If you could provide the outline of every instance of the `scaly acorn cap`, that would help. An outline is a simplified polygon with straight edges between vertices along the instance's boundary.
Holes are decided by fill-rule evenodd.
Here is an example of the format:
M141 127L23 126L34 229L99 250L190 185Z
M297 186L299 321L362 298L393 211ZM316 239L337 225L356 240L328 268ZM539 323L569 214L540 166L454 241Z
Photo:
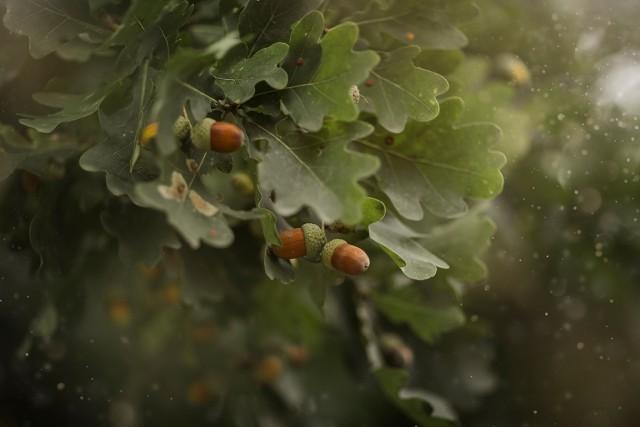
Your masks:
M211 149L211 128L216 121L213 119L208 117L196 123L191 130L191 136L192 142L199 150L207 151Z
M190 122L187 118L183 116L179 116L177 120L173 123L173 132L174 136L180 140L184 140L189 134L191 130L191 126Z
M321 254L324 265L330 268L348 275L357 275L363 273L369 268L370 262L368 255L363 250L340 239L334 239L326 244L323 249Z
M304 223L301 228L303 229L306 252L305 260L306 259L313 262L320 262L322 250L326 243L327 242L325 233L318 225L311 223Z

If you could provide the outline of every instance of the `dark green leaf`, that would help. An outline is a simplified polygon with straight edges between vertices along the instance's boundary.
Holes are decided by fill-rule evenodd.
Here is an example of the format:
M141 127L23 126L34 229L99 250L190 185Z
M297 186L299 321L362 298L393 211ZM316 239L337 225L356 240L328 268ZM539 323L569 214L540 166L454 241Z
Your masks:
M393 322L407 324L417 336L429 343L433 342L441 335L463 325L465 321L465 317L461 309L456 306L437 306L428 304L418 291L418 283L408 288L395 290L387 293L376 293L373 297L376 307Z
M425 245L449 264L451 268L447 273L466 283L476 282L486 277L487 273L486 266L479 257L488 247L495 232L496 226L490 218L480 214L471 214L462 218L449 222L430 231L424 241Z
M437 119L427 124L410 122L405 131L399 135L376 134L375 142L361 141L367 152L376 153L381 157L382 166L377 176L380 187L387 195L399 213L407 219L418 220L423 217L423 206L436 215L446 217L458 216L466 211L465 198L489 199L497 196L502 191L503 177L500 171L506 160L503 154L492 150L500 135L500 129L491 123L455 124L463 109L463 102L458 98L451 98L441 103L441 112Z
M358 116L358 109L350 92L352 87L365 80L372 69L379 61L378 55L372 51L353 51L353 47L358 38L358 27L350 23L345 23L331 29L321 38L324 26L322 15L318 12L313 12L297 23L293 30L289 46L294 54L301 51L301 47L319 45L321 49L321 58L315 70L302 70L306 78L302 79L294 75L295 66L300 63L299 58L289 57L286 62L290 66L286 71L300 82L283 90L282 102L286 111L298 125L311 131L318 131L322 126L324 118L328 116L339 120L348 121L356 120ZM312 48L309 52L313 59L315 52Z
M429 400L425 399L421 399L413 396L411 398L403 397L403 389L409 381L409 374L404 370L384 367L376 370L375 375L382 390L393 403L422 427L450 427L454 425L446 420L441 419L431 416L432 410Z
M444 261L421 245L418 239L425 236L414 231L402 223L393 215L387 214L384 220L379 222L374 223L369 226L369 234L371 239L383 248L400 268L407 277L416 280L425 280L433 277L436 273L438 268L446 269L450 266Z
M266 140L269 144L264 152L259 153L258 177L262 188L267 192L275 192L275 211L284 216L293 215L305 206L311 207L320 218L328 223L340 220L346 224L355 224L362 219L362 205L367 195L357 182L375 173L379 164L374 157L357 153L347 148L349 141L366 136L372 131L371 125L361 122L346 123L329 121L320 132L313 134L303 134L285 125L281 126L279 131L271 130L255 122L248 129L253 140Z
M439 114L439 106L436 98L448 90L448 83L443 77L430 71L414 66L413 59L421 52L417 46L408 46L396 50L385 56L383 61L371 72L370 84L362 85L361 92L364 97L360 104L364 110L376 113L378 121L384 128L392 132L398 133L403 131L408 119L424 122L434 119Z
M249 51L250 55L257 50L270 45L276 42L280 42L288 40L291 25L297 21L308 12L317 8L323 0L298 0L294 1L286 0L250 0L240 16L239 28L241 36L253 36Z
M252 98L255 92L255 85L260 82L264 81L275 89L283 89L287 84L287 74L279 65L284 59L288 51L288 46L284 43L277 43L256 52L253 56L241 60L233 65L212 69L212 74L216 80L216 84L222 89L227 97L233 102L237 104L241 104Z
M119 256L125 263L132 264L142 263L149 266L154 265L160 260L162 253L162 248L167 247L175 249L180 248L180 241L172 228L168 225L164 216L159 212L134 206L130 202L102 212L101 219L106 230L119 240Z
M109 32L92 23L85 3L72 0L6 0L6 11L3 21L5 25L10 31L29 37L29 46L31 54L34 58L41 58L64 47L70 42L77 41L78 35L85 34L87 38L99 40L105 37Z

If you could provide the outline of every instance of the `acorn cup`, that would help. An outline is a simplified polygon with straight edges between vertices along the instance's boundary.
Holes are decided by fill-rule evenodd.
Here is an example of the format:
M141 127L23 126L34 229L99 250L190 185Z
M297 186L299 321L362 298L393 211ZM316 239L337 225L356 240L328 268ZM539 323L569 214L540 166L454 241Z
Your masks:
M194 145L201 150L210 150L222 153L231 153L237 151L244 144L244 133L236 124L215 120L210 118L206 118L196 123L191 132L191 138Z
M325 266L348 275L358 275L363 273L368 270L370 263L369 257L363 250L356 246L350 244L344 240L340 239L334 239L326 244L322 250L321 257Z
M302 227L282 231L279 236L282 245L271 247L271 252L279 258L288 259L304 258L310 261L319 262L322 250L326 242L326 237L324 232L317 224L305 223Z

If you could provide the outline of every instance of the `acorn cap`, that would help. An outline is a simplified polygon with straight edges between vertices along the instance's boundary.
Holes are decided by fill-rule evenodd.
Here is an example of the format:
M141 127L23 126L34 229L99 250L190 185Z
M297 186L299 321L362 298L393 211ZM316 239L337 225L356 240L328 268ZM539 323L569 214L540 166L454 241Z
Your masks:
M325 245L322 252L322 259L324 264L328 267L349 275L357 275L366 271L369 267L370 263L368 255L360 248L350 244L341 239L335 239Z
M342 239L333 239L324 245L321 254L322 261L325 266L333 270L333 266L331 261L335 250L337 247L348 243Z
M177 120L173 123L173 133L178 139L183 140L189 135L191 128L190 122L187 118L183 116L179 116Z
M313 262L319 262L321 259L321 254L326 242L326 236L323 230L318 225L311 223L304 223L301 228L303 229L306 252L305 260L306 259Z
M194 145L199 149L205 151L211 149L211 127L217 122L213 119L208 117L196 123L191 130L191 138Z

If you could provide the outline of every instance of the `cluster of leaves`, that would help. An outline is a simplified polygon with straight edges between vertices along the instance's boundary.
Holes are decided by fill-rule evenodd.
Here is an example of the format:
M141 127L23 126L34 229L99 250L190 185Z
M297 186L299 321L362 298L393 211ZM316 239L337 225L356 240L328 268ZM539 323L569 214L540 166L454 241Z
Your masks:
M486 248L495 228L478 201L492 199L502 191L504 155L494 149L502 133L495 124L467 119L463 99L449 94L449 80L428 67L447 51L458 52L468 41L456 25L473 17L478 10L469 0L384 0L339 2L316 0L164 0L111 1L107 0L4 0L3 38L27 41L31 58L59 57L43 90L32 97L40 106L22 115L19 126L0 126L0 177L12 186L1 202L17 206L29 233L14 232L39 260L39 281L52 283L39 322L60 323L68 288L97 288L82 303L84 334L104 327L105 316L137 336L135 365L160 373L171 360L152 361L159 352L173 350L191 376L202 378L189 393L190 402L203 403L211 392L221 398L214 416L235 425L310 425L305 416L349 426L370 417L357 402L381 401L380 412L410 418L421 425L445 425L455 418L424 394L403 389L408 374L385 363L382 335L392 332L418 338L424 345L465 323L458 299L463 285L481 280L486 272L478 257ZM282 262L263 248L279 243L278 231L307 222L322 224L330 234L367 248L373 265L366 277L346 280L318 264ZM193 123L207 117L238 124L247 134L246 146L234 155L205 152L175 137L171 127L181 113ZM316 356L305 370L293 371L270 383L277 398L255 387L256 376L235 367L259 367L260 355L277 352L294 342ZM187 183L186 191L215 208L204 212L188 196L179 200L162 195L177 174ZM27 61L22 53L3 60L3 84L10 83ZM202 323L223 330L214 346L201 346ZM144 126L158 122L158 134L151 145L142 145L140 138ZM135 378L135 384L109 383L130 390L137 405L146 378ZM51 327L33 329L49 347L59 332ZM108 352L118 335L117 329L92 350ZM356 384L367 379L372 367L377 385L362 391ZM355 375L345 366L341 346L357 367ZM94 315L90 309L107 300L108 310ZM237 186L240 175L251 178L250 188ZM4 217L3 227L10 230L13 219ZM199 331L185 338L183 328ZM330 333L337 330L347 331L337 339ZM146 315L130 318L133 308Z

